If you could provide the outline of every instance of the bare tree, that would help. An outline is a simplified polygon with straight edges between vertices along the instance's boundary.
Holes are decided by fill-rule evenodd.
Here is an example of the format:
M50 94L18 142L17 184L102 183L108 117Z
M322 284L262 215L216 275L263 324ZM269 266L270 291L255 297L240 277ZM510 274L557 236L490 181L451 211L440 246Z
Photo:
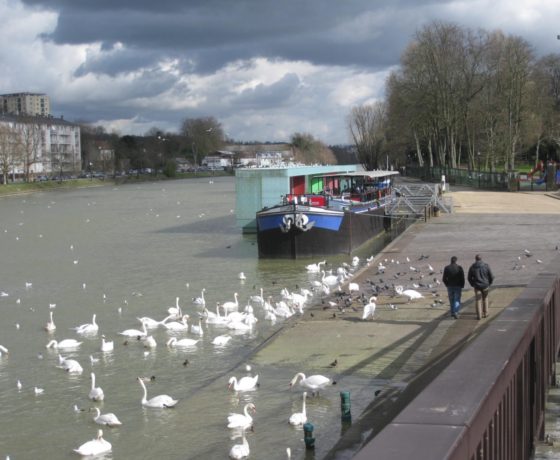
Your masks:
M370 170L377 169L384 165L381 160L383 155L386 141L385 134L387 125L386 108L386 104L382 102L378 102L373 104L353 107L348 120L348 126L353 143L357 150L359 160L366 170Z
M17 147L17 135L12 127L7 124L0 124L0 172L2 175L2 182L6 185L8 182L9 174L11 169L13 171L15 159L15 154Z
M34 121L32 117L21 117L15 127L19 138L18 146L19 146L17 158L23 165L25 179L28 183L30 181L31 169L33 165L41 161L40 155L42 142L42 134L40 125Z
M294 155L295 159L305 164L312 164L316 163L325 164L336 164L336 158L332 150L320 141L315 139L311 134L305 133L296 133L291 136L291 143L295 150Z
M181 129L181 133L184 137L184 141L190 148L194 164L198 165L201 158L214 151L221 149L225 141L225 135L221 124L213 117L205 118L187 118L182 122Z

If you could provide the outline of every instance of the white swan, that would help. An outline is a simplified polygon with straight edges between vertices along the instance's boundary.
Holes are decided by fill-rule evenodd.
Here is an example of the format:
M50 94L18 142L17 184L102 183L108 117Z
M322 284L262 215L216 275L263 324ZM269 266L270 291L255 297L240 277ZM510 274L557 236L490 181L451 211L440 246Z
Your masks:
M114 413L109 413L101 414L100 409L97 407L91 408L96 411L96 415L93 419L97 424L104 425L111 427L119 426L123 424L117 417Z
M260 291L260 295L254 295L250 296L250 301L258 304L263 305L265 300L263 296L263 289L261 286Z
M326 275L325 271L322 271L322 277L321 282L325 285L329 286L333 286L339 283L339 280L338 276L332 275Z
M229 335L219 335L221 336L216 336L212 341L211 343L214 345L219 346L223 346L227 344L231 339L232 337Z
M83 444L73 451L83 456L91 456L106 453L111 451L112 445L107 441L103 439L103 431L99 428L96 438Z
M169 408L173 407L177 404L178 400L173 399L171 396L165 395L159 395L147 400L147 390L145 385L142 379L139 376L137 379L142 387L144 393L141 402L143 406L153 408Z
M242 377L238 382L237 377L233 376L229 379L228 386L229 389L233 389L235 391L247 391L254 390L258 385L258 375L252 377L248 376Z
M169 331L187 331L189 327L187 321L188 317L190 316L186 314L182 316L181 321L175 321L167 322L163 323L163 326Z
M363 309L362 320L366 320L367 319L371 316L373 318L375 313L377 297L376 296L372 296L366 305L364 305Z
M79 334L96 334L98 331L99 327L97 323L96 322L96 314L93 314L91 323L86 323L76 327L73 329Z
M53 319L53 311L50 311L50 320L45 324L44 329L48 332L50 333L56 330L56 326Z
M400 296L407 296L409 302L412 300L414 300L425 297L418 291L412 289L408 289L404 290L402 286L395 286L395 292Z
M143 317L137 317L137 318L141 323L145 324L147 329L155 329L157 328L165 322L170 319L176 318L176 316L174 315L168 315L167 317L162 320L159 321L147 316Z
M194 305L204 306L206 305L205 296L204 298L205 289L204 287L201 291L201 293L200 297L196 297L192 299Z
M102 336L101 343L101 347L100 347L102 352L109 352L114 350L114 341L106 341L104 336Z
M83 342L78 341L74 339L65 339L61 341L57 341L53 339L46 346L46 348L65 349L70 349L79 347Z
M237 460L245 458L249 456L250 452L250 448L245 436L245 431L242 431L242 444L237 444L231 447L229 454L230 458Z
M91 388L88 396L91 400L96 401L103 401L104 399L104 392L102 388L100 387L95 387L95 375L92 371L91 374Z
M234 301L229 301L222 304L222 308L226 314L235 311L237 311L239 306L238 299L238 292L234 293Z
M2 356L2 353L7 354L9 354L9 349L2 345L0 345L0 356Z
M220 313L220 304L219 301L216 305L216 313L210 311L205 308L204 309L203 316L205 316L205 322L208 324L223 325L227 324L228 320L226 316L221 316Z
M199 321L198 325L191 325L191 333L199 336L203 336L204 334L203 328L202 325L202 321L199 317Z
M244 272L240 272L238 275L238 279L244 281L242 280L246 280L246 274L245 276Z
M326 264L326 260L323 260L323 261L316 263L310 264L305 267L308 273L319 273L321 270L321 265L322 265Z
M182 339L178 340L177 338L173 337L168 340L166 345L171 348L172 347L180 347L178 348L191 347L197 345L197 344L200 340L198 338L198 340L187 338Z
M289 421L290 424L295 426L302 425L307 422L306 409L306 400L307 392L303 392L303 397L302 410L303 411L294 413L290 416Z
M157 343L154 337L150 335L151 336L146 336L143 340L143 344L145 348L155 348L157 347Z
M227 427L231 429L241 429L245 430L251 427L253 423L253 419L249 412L250 411L254 413L256 412L256 406L252 403L247 403L244 407L243 414L235 413L230 413L227 418L228 423Z
M143 330L132 329L128 329L118 333L120 335L130 337L142 337L147 336L147 329L145 323L143 323Z
M331 379L322 375L312 375L307 377L302 373L297 373L294 377L290 383L290 387L293 387L300 377L299 384L301 386L310 389L315 394L319 392L317 391L335 383Z
M176 303L175 307L169 307L167 311L168 311L168 314L175 318L179 318L183 316L182 310L179 304L179 297L176 297Z
M80 374L84 371L82 367L77 360L69 359L63 358L60 354L59 356L59 367L71 374Z

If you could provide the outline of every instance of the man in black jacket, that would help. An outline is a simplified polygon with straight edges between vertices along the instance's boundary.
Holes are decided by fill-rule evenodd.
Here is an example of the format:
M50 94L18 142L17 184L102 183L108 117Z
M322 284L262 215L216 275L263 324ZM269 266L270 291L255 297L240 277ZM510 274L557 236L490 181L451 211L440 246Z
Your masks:
M478 253L475 257L475 262L469 269L468 276L468 280L471 286L474 288L476 300L477 319L486 318L488 315L488 296L489 288L492 284L494 279L492 272L488 264L483 262L481 257Z
M444 268L443 275L443 282L447 288L450 305L450 313L453 318L458 319L458 313L461 306L461 293L465 283L465 278L463 268L457 264L457 257L454 255L451 259L451 263Z

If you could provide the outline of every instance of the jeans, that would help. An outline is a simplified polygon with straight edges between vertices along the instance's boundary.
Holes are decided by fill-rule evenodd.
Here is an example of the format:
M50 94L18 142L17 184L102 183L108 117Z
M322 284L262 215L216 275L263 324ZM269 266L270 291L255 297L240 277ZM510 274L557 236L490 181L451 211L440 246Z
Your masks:
M458 313L461 306L461 297L462 287L447 287L449 299L450 307L451 314L454 315Z

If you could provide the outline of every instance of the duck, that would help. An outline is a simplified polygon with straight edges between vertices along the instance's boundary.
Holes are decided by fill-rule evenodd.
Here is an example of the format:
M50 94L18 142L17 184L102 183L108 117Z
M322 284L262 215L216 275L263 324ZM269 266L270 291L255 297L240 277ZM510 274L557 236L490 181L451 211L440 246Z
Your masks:
M86 323L76 327L73 329L79 334L85 334L83 335L91 334L95 334L98 332L99 328L98 324L96 322L96 314L93 314L91 323Z
M249 376L242 377L239 382L235 376L231 377L228 382L228 388L237 391L247 391L254 390L258 385L258 379L259 377L258 374L253 377Z
M174 337L172 337L167 341L166 345L171 348L174 347L178 347L182 348L187 347L191 347L197 345L200 340L190 339L191 338L178 339Z
M294 413L290 416L289 421L290 424L296 426L302 425L307 422L306 407L306 400L307 392L303 392L303 394L302 411Z
M50 318L48 322L45 324L44 328L47 332L51 333L55 331L56 330L56 326L53 319L53 311L50 311L49 313Z
M95 375L92 371L90 375L91 377L91 388L88 396L91 400L96 401L103 401L104 399L104 392L102 388L100 387L95 387Z
M69 349L78 348L83 342L78 341L74 339L65 339L57 342L57 341L53 339L46 346L46 348L63 349Z
M299 385L305 388L312 390L313 394L317 394L319 390L336 383L327 377L322 375L313 375L306 377L304 373L297 373L291 381L290 383L290 387L293 387L300 378Z
M96 438L85 443L80 446L73 451L83 456L91 456L103 454L111 451L112 447L111 443L103 439L103 431L99 428Z
M227 427L231 429L241 429L245 430L253 426L253 419L249 412L250 411L254 413L256 412L256 406L252 403L248 403L244 405L243 414L235 413L230 413L227 418Z
M250 448L245 436L245 432L243 429L242 434L242 444L237 444L231 447L229 454L229 458L236 460L243 459L248 457L250 453Z
M141 386L143 390L143 397L141 401L142 405L146 407L155 408L171 408L175 406L179 401L174 399L170 396L165 394L156 396L148 400L147 397L147 390L145 385L142 379L139 376L137 379Z
M99 407L95 407L89 410L96 410L96 414L93 419L97 424L101 425L105 425L110 427L114 427L122 425L122 423L117 417L114 413L109 413L101 414Z

